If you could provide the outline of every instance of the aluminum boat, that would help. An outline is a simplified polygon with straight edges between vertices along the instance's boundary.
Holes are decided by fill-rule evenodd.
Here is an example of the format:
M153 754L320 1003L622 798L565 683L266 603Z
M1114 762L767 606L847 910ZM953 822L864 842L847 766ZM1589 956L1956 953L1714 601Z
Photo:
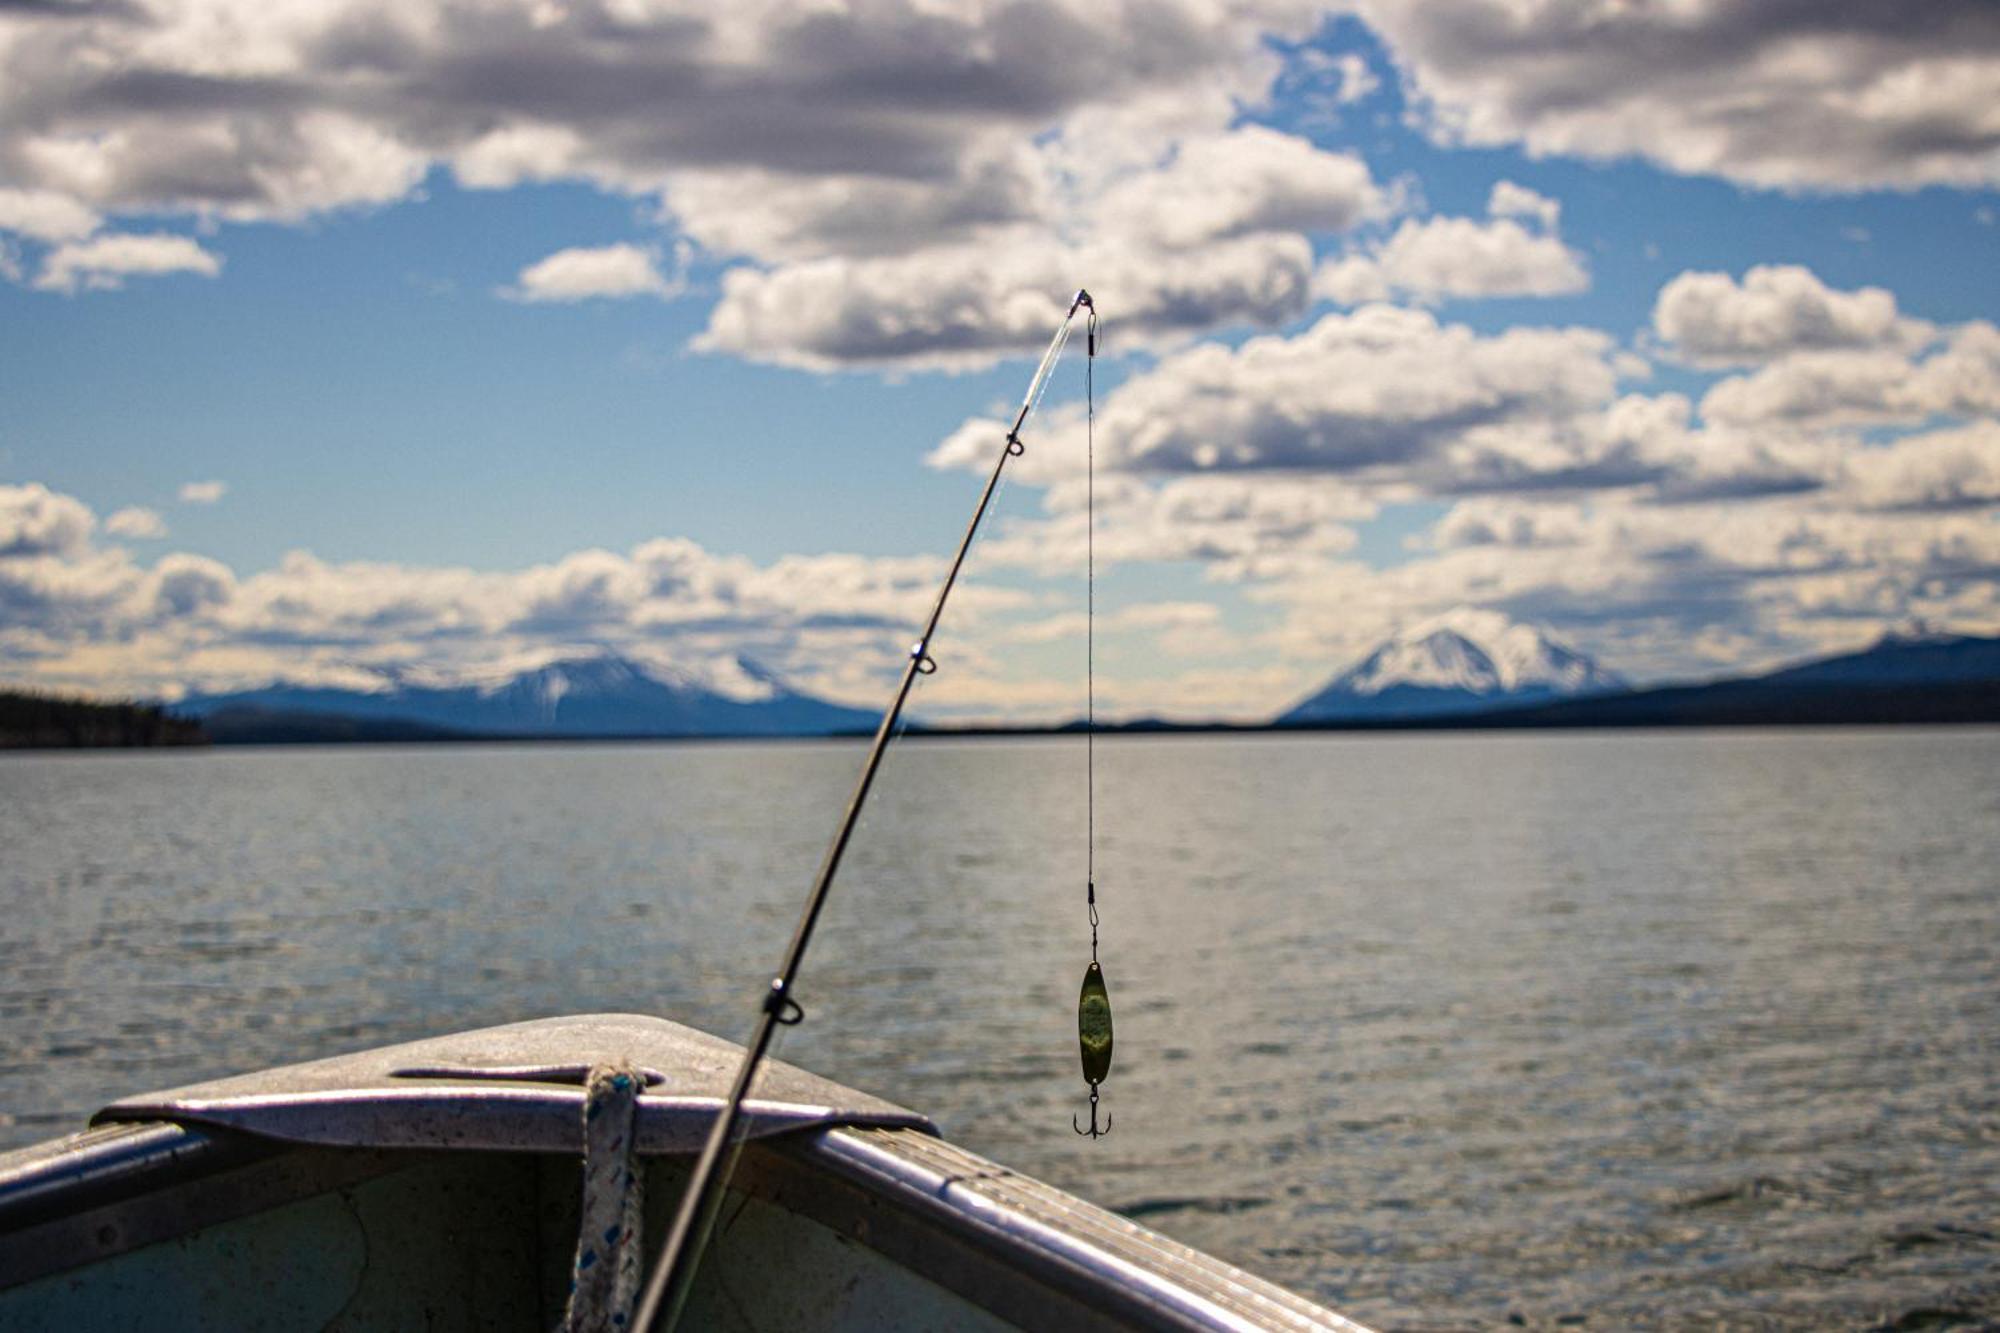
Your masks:
M601 1309L576 1308L599 1248L617 1238L634 1273L661 1230L742 1053L736 1045L660 1018L612 1013L514 1024L273 1069L114 1102L77 1135L0 1155L0 1328L11 1330L425 1330L621 1328L630 1317L629 1291ZM747 1142L680 1328L710 1330L1045 1329L1355 1330L1361 1326L1212 1257L944 1141L927 1117L775 1061L764 1067L746 1109ZM603 1069L630 1070L626 1158L606 1177L585 1120ZM625 1181L633 1225L596 1232L592 1180Z

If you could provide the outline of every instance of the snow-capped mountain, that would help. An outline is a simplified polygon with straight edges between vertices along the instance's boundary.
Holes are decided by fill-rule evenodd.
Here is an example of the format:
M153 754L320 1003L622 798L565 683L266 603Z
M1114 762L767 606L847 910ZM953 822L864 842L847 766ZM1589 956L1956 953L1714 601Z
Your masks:
M1322 688L1276 719L1282 723L1436 715L1625 688L1624 680L1536 627L1511 621L1501 613L1473 608L1460 608L1394 634Z
M813 735L870 728L876 720L874 712L842 706L793 690L759 665L738 657L692 667L666 667L605 654L553 661L519 673L490 673L455 679L384 673L379 688L346 688L284 684L228 694L191 696L174 705L174 711L210 720L225 716L239 723L248 716L337 718L406 724L465 734L548 736Z

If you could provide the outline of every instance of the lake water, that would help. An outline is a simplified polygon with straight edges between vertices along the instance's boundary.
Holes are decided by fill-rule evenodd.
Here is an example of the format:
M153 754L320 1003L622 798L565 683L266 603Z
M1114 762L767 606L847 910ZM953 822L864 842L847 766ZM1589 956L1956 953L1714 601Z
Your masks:
M2000 730L1107 739L1098 745L1102 955L1118 1026L1108 1139L1080 1140L1074 996L1086 961L1081 748L1076 739L905 742L893 752L811 956L784 1058L931 1113L955 1140L1384 1326L1934 1326L2000 1314ZM562 1012L645 1009L742 1037L860 757L845 742L118 753L0 757L0 1145L55 1136L119 1094L438 1032Z

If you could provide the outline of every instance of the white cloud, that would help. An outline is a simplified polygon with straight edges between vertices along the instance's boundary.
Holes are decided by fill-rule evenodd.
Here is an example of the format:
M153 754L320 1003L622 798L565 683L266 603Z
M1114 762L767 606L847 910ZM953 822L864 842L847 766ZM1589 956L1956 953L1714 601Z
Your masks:
M459 183L469 189L502 190L524 183L549 181L580 174L588 157L587 144L575 130L565 126L516 121L489 130L468 141L452 158L452 172Z
M1743 671L1808 654L1856 648L1912 613L1978 633L2000 631L2000 604L1990 572L2000 565L2000 526L1981 516L1851 512L1825 493L1663 508L1612 495L1554 502L1523 496L1465 502L1432 530L1428 552L1400 565L1375 570L1351 560L1303 566L1250 592L1283 618L1266 640L1266 650L1290 662L1318 658L1332 667L1410 619L1470 603L1552 626L1613 666L1640 679Z
M682 283L661 273L659 252L651 248L623 243L593 248L569 248L550 255L521 270L515 286L504 294L524 302L574 302L597 298L622 298L642 295L669 298L680 292Z
M981 144L970 147L964 160L944 179L886 177L857 171L804 174L751 167L716 168L675 173L670 187L673 215L687 235L713 253L775 263L844 255L852 257L901 254L909 250L964 241L998 227L1049 219L1058 207L1048 156L1023 143Z
M94 546L95 515L76 498L29 485L0 488L0 675L126 692L173 693L183 687L232 688L275 679L366 681L385 668L447 678L602 648L685 661L705 671L744 652L807 688L872 702L944 573L941 556L797 555L763 563L715 554L683 539L657 539L625 551L581 550L544 565L501 571L322 560L306 552L291 552L274 568L243 574L202 555L172 551L145 565L124 548ZM951 619L961 661L976 660L984 627L1032 604L1030 595L972 578L954 596Z
M1629 357L1596 330L1515 328L1489 337L1421 311L1375 306L1324 319L1291 338L1256 338L1233 350L1212 344L1191 349L1123 382L1103 403L1098 417L1098 459L1102 472L1147 477L1224 474L1279 491L1329 479L1340 487L1345 518L1366 517L1380 503L1483 492L1548 493L1623 490L1660 502L1739 500L1817 489L1837 478L1843 442L1810 433L1739 429L1724 423L1697 424L1692 403L1680 393L1619 393ZM1085 449L1081 413L1072 404L1046 412L1029 432L1030 447L1012 474L1027 484L1049 486L1052 512L1074 507ZM932 465L984 470L997 455L1002 427L985 419L966 422L931 454ZM1181 557L1232 562L1242 555L1233 536L1209 547L1198 513L1179 515ZM1285 535L1279 543L1255 546L1257 568L1279 561ZM1128 503L1100 482L1100 505Z
M1291 51L1285 69L1278 81L1275 97L1295 109L1294 123L1303 128L1330 129L1340 126L1349 119L1349 111L1370 100L1383 87L1383 80L1365 56L1355 51L1333 53L1312 45Z
M1563 295L1586 290L1590 278L1583 257L1563 243L1557 233L1560 203L1512 181L1501 180L1492 187L1486 221L1463 217L1406 218L1391 235L1326 259L1314 274L1313 294L1334 304L1351 306L1403 297L1427 304L1449 299Z
M696 348L820 370L861 365L970 369L1044 346L1083 275L1103 310L1116 312L1115 332L1122 346L1221 326L1277 323L1305 311L1312 266L1311 247L1303 236L1283 233L1239 237L1176 256L1113 247L1074 249L1038 238L922 251L898 258L817 260L764 271L740 267L723 275L723 296Z
M1498 218L1508 217L1523 218L1536 222L1545 230L1553 232L1559 224L1561 206L1558 201L1513 181L1504 179L1495 183L1489 196L1488 211L1490 216Z
M1958 327L1916 356L1885 349L1792 353L1712 390L1700 416L1682 393L1619 393L1633 357L1594 329L1519 329L1486 336L1419 311L1378 306L1324 318L1297 335L1191 348L1125 380L1099 407L1096 551L1100 568L1127 561L1191 561L1281 617L1262 645L1291 668L1338 645L1357 650L1407 617L1467 602L1561 625L1640 676L1746 666L1843 646L1900 615L1920 613L1971 626L2000 626L1992 572L2000 555L2000 444L1990 418L2000 410L2000 335L1982 322ZM1044 415L1015 471L1019 482L1047 487L1042 517L1010 523L981 556L1053 575L1082 563L1081 417L1068 406ZM1845 417L1808 398L1797 412L1731 413L1729 400L1817 358L1880 359L1876 375L1827 374L1883 423L1915 426L1940 415L1972 415L1972 426L1878 443L1854 435ZM1402 565L1376 569L1351 558L1357 524L1398 503L1463 496ZM992 423L968 422L931 456L937 466L989 467L1000 442ZM1783 346L1755 320L1738 320L1733 343L1711 338L1709 349ZM1893 347L1912 323L1894 313L1874 325Z
M1435 137L1480 145L1521 142L1533 153L1607 158L1640 155L1681 173L1713 174L1761 187L1841 190L1932 185L1987 186L1999 181L2000 20L1983 0L1932 0L1919 9L1865 4L1763 4L1702 0L1670 5L1591 3L1522 5L1511 0L1361 0L1360 11L1387 41Z
M1322 262L1313 272L1311 286L1314 297L1337 305L1356 306L1389 301L1394 294L1380 261L1364 252L1348 254Z
M40 241L53 242L76 240L88 235L98 227L99 220L95 212L75 199L56 191L0 188L0 231L11 231Z
M1383 214L1389 202L1360 157L1318 149L1300 138L1255 125L1182 141L1164 166L1120 180L1093 203L1091 221L1113 235L1153 241L1170 249L1189 249L1210 241L1271 232L1339 232Z
M1432 529L1431 540L1437 549L1472 547L1526 548L1571 547L1582 544L1585 529L1577 505L1525 504L1509 498L1479 497L1458 501Z
M1860 508L1880 510L1938 511L2000 508L2000 423L1989 418L1969 426L1906 437L1885 446L1856 449L1846 461L1851 480L1848 493Z
M1482 336L1415 312L1378 309L1331 317L1298 336L1181 353L1175 360L1238 356L1265 410L1190 402L1228 390L1205 372L1134 377L1109 403L1145 448L1109 447L1095 488L1099 569L1132 562L1197 562L1218 584L1212 596L1103 607L1104 713L1267 714L1399 622L1465 604L1545 622L1637 676L1735 668L1848 645L1911 613L1973 629L1999 627L2000 439L1991 420L1865 445L1843 435L1696 428L1684 398L1615 395L1608 345L1560 329ZM606 647L703 673L743 651L810 691L873 703L943 573L940 556L795 555L761 563L669 538L503 571L324 560L296 551L272 569L244 573L187 551L142 564L124 547L94 545L97 518L77 499L31 485L0 487L0 672L16 680L142 693L251 685L276 677L364 684L389 671L456 680ZM1074 713L1075 695L1037 656L1077 632L1073 591L1087 531L1073 414L1053 413L1028 454L1049 470L1020 480L1047 488L1041 515L1000 519L952 607L947 679L920 702L929 716L1061 717ZM1393 506L1495 478L1512 489L1459 499L1401 564L1375 569L1352 558L1357 524ZM1233 457L1187 472L1193 440L1245 426L1292 460L1280 469ZM1398 445L1364 466L1334 445L1355 429ZM944 463L975 447L968 429L939 451ZM1162 427L1192 414L1194 434L1178 439ZM1168 670L1166 660L1204 659L1198 672ZM1243 616L1223 614L1223 598L1247 598Z
M190 618L224 606L233 599L238 581L227 567L212 559L185 553L174 553L162 557L153 568L149 580L153 617L162 620Z
M24 485L0 485L0 559L76 552L85 546L96 520L89 508L70 496L54 492L37 482Z
M117 233L62 244L47 252L35 284L37 288L68 293L82 288L100 290L118 289L131 276L157 276L184 272L212 278L220 272L223 260L188 237L168 234L141 234Z
M136 506L119 509L106 518L104 526L107 533L114 536L129 539L158 539L168 535L167 527L162 517L154 510Z
M1234 349L1208 344L1175 355L1122 383L1101 405L1098 418L1097 555L1100 567L1131 561L1196 561L1216 580L1269 584L1307 576L1353 548L1356 525L1391 505L1425 498L1484 493L1536 497L1543 505L1581 494L1613 494L1686 513L1696 504L1747 503L1822 489L1840 476L1841 449L1828 441L1696 427L1692 405L1682 394L1619 394L1621 354L1604 334L1590 329L1515 329L1488 337L1420 311L1378 306L1324 318L1295 336L1255 338ZM1083 422L1073 405L1043 416L1013 474L1023 484L1046 487L1043 518L1012 522L981 548L983 558L1055 573L1080 567L1084 548ZM932 465L983 471L998 454L1001 427L985 420L967 422L932 453ZM1465 510L1450 544L1500 547L1524 544L1487 511ZM1453 600L1477 600L1477 589L1453 588Z
M1799 351L1887 347L1909 349L1928 341L1932 331L1925 323L1901 315L1892 292L1872 286L1848 292L1829 288L1809 269L1794 265L1763 265L1749 268L1740 283L1723 272L1685 272L1668 282L1658 294L1653 313L1653 329L1674 354L1703 367L1754 364Z
M1292 469L1347 473L1423 464L1448 475L1458 464L1504 444L1494 429L1563 420L1609 403L1615 384L1610 339L1595 330L1516 328L1489 339L1420 311L1373 305L1349 314L1330 314L1294 337L1254 338L1236 349L1206 344L1176 355L1122 385L1102 406L1099 423L1100 454L1122 468L1155 473Z
M651 202L655 216L724 264L738 261L704 345L790 365L917 364L905 276L942 274L961 298L980 285L964 268L989 249L1015 274L1064 269L1058 289L1082 282L1073 260L1120 254L1139 334L1282 321L1304 312L1311 231L1339 228L1380 201L1359 161L1238 120L1265 98L1284 64L1271 39L1302 40L1321 19L1301 0L1167 0L1163 3L1013 0L1006 4L799 6L768 0L584 0L576 4L336 1L316 7L216 4L10 14L0 21L0 171L18 196L3 206L45 236L102 216L182 212L207 220L288 221L410 197L430 169L448 168L466 188L497 189L528 181L577 181ZM532 265L507 293L531 300L665 292L678 278L625 252ZM1123 188L1137 207L1152 187L1190 223L1179 248L1124 227L1076 225ZM965 365L1017 351L1004 334L975 346L963 335L930 360ZM1009 329L1019 322L1019 287L996 294L1001 307L945 316L946 331L984 319ZM72 255L46 270L49 285L118 280L113 266L82 267ZM764 312L775 300L820 296L796 339ZM213 273L214 259L182 242L178 266ZM879 316L847 310L849 301L886 306ZM1164 263L1189 277L1141 276Z
M1311 307L1312 238L1386 216L1398 203L1358 158L1241 119L1282 71L1270 38L1303 36L1321 21L1313 6L1282 0L1178 0L1137 10L1073 0L1022 0L999 8L814 7L679 0L660 9L407 6L391 14L360 3L218 12L203 9L0 24L0 63L19 75L0 100L0 158L42 215L67 206L72 228L102 213L184 210L208 217L287 220L404 197L439 163L473 189L564 179L658 200L663 218L729 268L700 347L793 366L975 366L1032 349L1046 333L1045 307L1086 279L1118 312L1122 337L1140 344L1298 319ZM1577 255L1507 216L1483 225L1445 220L1403 228L1382 247L1379 289L1423 298L1574 291L1585 281ZM566 249L524 269L505 294L537 302L676 292L680 279L635 245ZM45 285L115 284L121 271L214 271L218 260L184 239L170 255L159 237L148 254L51 257ZM1365 98L1378 82L1363 58L1328 57L1342 100Z
M1340 80L1335 97L1338 104L1349 105L1365 100L1381 87L1381 83L1364 58L1352 52L1337 56L1333 66Z
M1001 5L804 7L767 0L680 0L645 6L617 3L381 6L352 0L308 6L199 4L147 9L113 6L11 13L0 27L0 166L24 187L59 192L97 211L180 209L239 220L284 219L407 196L431 164L451 165L466 184L490 189L532 179L583 179L628 193L657 193L680 171L740 168L813 176L864 173L891 180L944 180L983 142L1025 139L1089 107L1099 120L1160 120L1168 102L1225 106L1254 99L1277 70L1267 36L1303 36L1315 20L1310 6L1277 0L1178 0L1145 6L1038 0Z
M581 551L565 557L554 564L525 571L518 582L522 603L513 622L519 628L542 631L587 632L592 626L623 623L630 618L649 590L646 578L631 561L602 549Z
M1681 505L1692 502L1743 501L1818 491L1838 477L1846 443L1822 435L1739 429L1710 422L1700 430L1686 429L1669 452L1672 460L1654 482L1647 497L1663 503ZM1686 400L1676 398L1684 409Z
M687 226L714 242L767 246L773 267L731 269L698 347L817 370L860 364L970 368L1041 347L1071 292L1084 281L1116 320L1120 345L1180 338L1219 327L1275 324L1305 313L1313 261L1309 233L1338 231L1387 213L1394 203L1357 157L1316 149L1299 138L1252 126L1184 137L1169 152L1109 172L1088 187L1062 175L1072 148L1066 145L992 164L1005 188L938 192L822 182L775 196L800 206L785 223L756 205L727 225L689 214ZM755 181L747 178L698 196L709 209L743 197ZM870 241L846 243L849 233L869 232L871 219L881 224Z
M132 619L128 613L145 578L124 552L87 548L0 560L0 659L34 664L63 656L66 651L110 641L127 632Z
M1351 523L1374 514L1376 506L1338 478L1273 478L1203 475L1175 477L1156 483L1128 477L1098 482L1095 558L1100 570L1131 562L1201 562L1214 579L1235 581L1270 577L1301 562L1318 562L1351 549L1357 539ZM982 543L981 559L992 564L1029 568L1047 576L1072 575L1084 567L1088 532L1082 487L1073 482L1054 488L1045 499L1046 519L1013 521Z
M1107 661L1124 654L1129 645L1144 645L1137 650L1155 662L1161 655L1184 659L1232 655L1233 646L1219 607L1213 602L1179 600L1128 604L1098 612L1095 629L1100 658ZM1060 644L1079 650L1091 628L1086 612L1078 610L1008 625L988 637L994 645ZM1131 692L1113 687L1106 690L1105 715L1119 711L1110 701Z
M1706 393L1700 410L1706 419L1740 425L1807 429L1892 423L1918 425L1933 417L1970 417L2000 413L2000 327L1978 320L1951 330L1940 344L1915 356L1891 349L1793 352L1747 375L1723 379Z
M206 480L185 482L178 490L178 499L184 503L205 505L217 503L227 493L228 484L219 480Z
M1426 303L1452 298L1561 295L1585 290L1590 279L1581 257L1552 235L1537 235L1508 217L1484 222L1456 217L1405 220L1387 240L1361 252L1328 261L1315 273L1315 293L1339 304L1357 304L1402 294Z

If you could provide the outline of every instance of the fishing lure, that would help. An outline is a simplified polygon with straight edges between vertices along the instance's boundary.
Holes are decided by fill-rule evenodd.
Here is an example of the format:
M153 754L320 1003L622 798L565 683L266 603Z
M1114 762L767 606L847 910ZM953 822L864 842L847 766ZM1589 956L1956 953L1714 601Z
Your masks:
M1088 1130L1078 1124L1073 1115L1073 1127L1077 1133L1095 1138L1108 1134L1113 1123L1107 1111L1102 1128L1098 1124L1099 1086L1109 1074L1113 1050L1113 1029L1109 996L1100 965L1094 957L1085 973L1080 992L1078 1021L1080 1050L1083 1075L1089 1086L1090 1124Z

